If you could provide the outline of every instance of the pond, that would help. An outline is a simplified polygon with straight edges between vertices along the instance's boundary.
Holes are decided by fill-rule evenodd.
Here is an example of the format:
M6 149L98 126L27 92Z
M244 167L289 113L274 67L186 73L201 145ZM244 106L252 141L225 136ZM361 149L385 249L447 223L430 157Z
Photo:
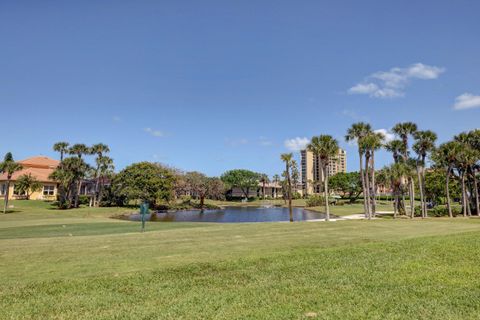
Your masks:
M227 207L217 210L207 210L203 211L197 210L192 210L172 212L159 212L147 215L147 221L170 222L207 222L230 223L253 222L264 222L289 221L289 209L281 207ZM294 221L303 221L321 219L325 219L325 214L317 212L306 210L302 208L293 208ZM129 219L135 221L140 221L141 218L139 214L129 215Z

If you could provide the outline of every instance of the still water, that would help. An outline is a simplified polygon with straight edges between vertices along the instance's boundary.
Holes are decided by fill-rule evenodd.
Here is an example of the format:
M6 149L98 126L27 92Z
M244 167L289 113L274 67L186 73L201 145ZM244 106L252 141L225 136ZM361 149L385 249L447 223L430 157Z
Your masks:
M225 207L224 209L199 211L200 210L194 210L171 212L159 212L147 215L146 217L148 221L170 222L210 222L229 223L252 222L262 222L289 221L289 212L288 208L276 207ZM325 215L322 213L305 210L302 208L293 208L294 221L302 221L318 219L324 219ZM137 221L141 219L139 214L133 214L128 219Z

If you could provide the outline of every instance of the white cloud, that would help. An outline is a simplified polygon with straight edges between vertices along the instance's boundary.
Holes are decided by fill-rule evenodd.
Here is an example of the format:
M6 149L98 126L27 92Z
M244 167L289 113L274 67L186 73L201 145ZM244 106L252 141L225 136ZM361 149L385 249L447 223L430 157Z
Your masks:
M117 122L115 123L121 122L121 118L118 116L113 116L112 118L113 122Z
M370 75L363 81L350 88L348 91L349 94L367 94L371 97L380 98L391 98L404 96L404 91L405 89L412 79L416 79L429 80L438 78L441 73L445 72L445 68L427 65L420 63L416 63L404 68L395 67L390 69L389 71L382 71L376 72Z
M163 137L165 136L163 132L158 130L155 130L151 128L145 128L144 131L155 137Z
M463 93L463 94L455 98L455 103L453 107L456 110L462 110L467 109L476 108L480 107L480 95L474 95L470 93Z
M373 131L376 133L382 133L385 139L384 140L385 142L389 142L395 139L395 135L393 133L386 129L378 129Z
M377 85L373 83L359 83L348 90L349 93L354 94L371 94L378 90L379 89Z
M297 138L288 139L284 141L284 144L287 149L291 151L297 152L306 148L306 147L310 141L311 140L305 137L295 137Z

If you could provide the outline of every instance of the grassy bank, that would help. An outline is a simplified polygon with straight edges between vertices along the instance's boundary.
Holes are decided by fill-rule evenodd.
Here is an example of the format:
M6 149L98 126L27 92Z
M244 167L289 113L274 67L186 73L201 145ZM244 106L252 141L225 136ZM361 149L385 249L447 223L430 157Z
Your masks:
M126 210L121 208L85 208L67 211L52 210L46 203L17 203L16 211L0 217L0 319L94 319L137 319L141 318L176 319L293 319L311 318L326 319L475 319L480 311L480 280L476 271L480 262L480 219L433 219L320 222L229 224L179 223L147 223L147 233L139 233L139 223L108 219L110 215Z

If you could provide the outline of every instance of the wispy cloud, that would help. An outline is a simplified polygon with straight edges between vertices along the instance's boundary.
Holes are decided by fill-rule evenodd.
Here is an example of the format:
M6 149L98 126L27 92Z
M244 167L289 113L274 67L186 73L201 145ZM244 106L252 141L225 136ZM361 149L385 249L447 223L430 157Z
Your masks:
M225 138L225 143L230 146L234 147L237 146L244 145L248 144L248 140L246 138L242 138L236 139Z
M260 137L259 138L259 142L258 142L260 146L272 146L273 144L273 142L267 138L262 136Z
M289 150L292 151L297 152L306 148L306 147L310 141L311 140L305 137L296 137L294 138L285 140L284 143L285 147Z
M117 123L121 122L121 118L118 116L113 116L112 119L112 121Z
M365 78L365 80L355 85L348 90L348 94L365 94L375 98L390 98L401 97L405 95L405 89L410 82L414 79L428 80L437 79L446 70L443 67L431 66L420 63L416 63L404 68L396 67L392 68L388 71L380 71L372 74Z
M144 129L144 131L155 137L164 137L165 135L162 131L153 129L148 127Z
M480 106L480 95L474 95L470 93L463 93L463 94L457 97L456 96L455 102L453 108L456 110L462 110L466 109L479 108Z
M349 118L353 119L355 121L361 121L368 122L369 120L370 119L366 116L361 115L356 112L352 110L345 109L342 111L342 115Z
M395 136L390 130L386 129L382 129L384 128L380 129L374 130L374 132L383 134L385 140L383 141L388 142L389 142L395 139Z

